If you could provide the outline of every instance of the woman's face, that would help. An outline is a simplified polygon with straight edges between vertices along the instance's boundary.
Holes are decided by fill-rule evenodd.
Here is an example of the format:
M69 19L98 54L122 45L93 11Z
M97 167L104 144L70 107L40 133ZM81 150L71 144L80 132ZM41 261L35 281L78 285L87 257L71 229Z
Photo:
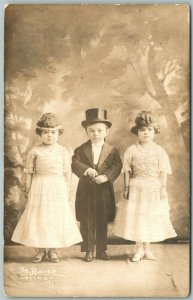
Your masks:
M41 137L43 143L49 145L51 145L57 142L58 140L59 134L59 130L57 129L50 129L52 128L48 129L42 130Z
M144 143L151 142L153 140L155 132L154 131L154 127L152 126L145 126L141 128L138 131L138 137L140 141L140 142Z

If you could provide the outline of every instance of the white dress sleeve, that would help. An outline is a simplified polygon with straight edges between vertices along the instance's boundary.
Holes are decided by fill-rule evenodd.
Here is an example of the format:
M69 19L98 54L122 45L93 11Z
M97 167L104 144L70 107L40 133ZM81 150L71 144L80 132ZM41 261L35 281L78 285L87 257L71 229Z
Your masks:
M64 174L69 173L71 173L71 159L68 151L64 146L63 149L63 153L64 169Z
M165 150L161 147L160 146L159 153L159 172L163 172L167 174L172 174L171 166L170 163L169 158Z
M131 171L131 164L133 156L133 146L129 147L125 152L123 158L123 164L122 168L121 173L125 173L126 172Z
M28 174L30 173L31 174L35 173L35 162L37 155L36 149L34 146L29 152L27 156L26 162L25 165L24 172Z

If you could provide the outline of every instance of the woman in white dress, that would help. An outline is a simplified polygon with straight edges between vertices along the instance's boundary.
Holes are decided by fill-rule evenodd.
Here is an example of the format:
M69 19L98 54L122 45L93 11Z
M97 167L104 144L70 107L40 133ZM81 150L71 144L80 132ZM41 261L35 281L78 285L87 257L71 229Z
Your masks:
M28 194L28 199L26 207L16 227L12 237L12 241L28 246L40 248L32 262L39 262L44 260L47 256L53 262L58 262L58 257L55 248L67 247L83 241L77 225L68 200L68 188L71 174L70 159L67 149L57 143L59 135L63 133L63 130L57 121L55 115L46 112L37 123L36 133L41 137L42 143L38 146L32 148L29 152L24 172L26 173L26 191Z
M154 121L150 112L142 111L137 117L135 121L136 125L132 128L132 132L138 136L139 141L135 144L129 147L125 152L123 162L123 169L125 185L124 196L125 200L121 200L118 204L118 209L113 230L114 234L128 240L135 241L137 250L132 259L135 262L140 261L143 257L154 260L156 259L150 249L150 243L164 240L170 238L175 237L176 233L170 221L169 207L166 188L167 178L167 174L172 174L168 156L164 149L153 141L154 134L159 132L159 125Z

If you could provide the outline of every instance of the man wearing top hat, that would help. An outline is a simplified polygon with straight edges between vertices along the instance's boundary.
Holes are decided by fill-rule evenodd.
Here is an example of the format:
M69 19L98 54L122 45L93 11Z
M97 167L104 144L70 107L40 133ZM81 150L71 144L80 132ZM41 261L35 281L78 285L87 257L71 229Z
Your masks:
M72 159L72 171L79 177L79 181L77 189L75 207L77 220L80 221L80 229L83 239L81 246L81 251L86 253L84 260L87 262L92 262L94 250L96 244L96 258L105 260L109 260L109 256L106 252L107 248L107 230L108 222L113 222L115 215L115 202L113 186L113 182L119 175L121 171L122 165L118 150L107 143L105 139L112 124L107 119L107 111L105 110L95 108L93 109L88 109L85 113L87 118L82 123L82 125L85 129L88 136L89 140L77 148L75 150Z

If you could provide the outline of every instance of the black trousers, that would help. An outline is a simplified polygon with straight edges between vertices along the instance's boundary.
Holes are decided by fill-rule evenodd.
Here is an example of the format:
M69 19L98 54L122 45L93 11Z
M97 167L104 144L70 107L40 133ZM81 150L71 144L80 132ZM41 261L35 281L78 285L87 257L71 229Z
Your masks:
M96 255L97 255L106 250L107 250L107 230L108 226L107 217L105 213L104 215L104 201L100 201L100 197L97 197L97 192L96 195L96 199L91 198L89 202L88 201L87 213L86 217L80 221L80 230L83 240L82 244L81 245L81 251L83 252L87 252L89 251L94 252L95 247L96 245Z

